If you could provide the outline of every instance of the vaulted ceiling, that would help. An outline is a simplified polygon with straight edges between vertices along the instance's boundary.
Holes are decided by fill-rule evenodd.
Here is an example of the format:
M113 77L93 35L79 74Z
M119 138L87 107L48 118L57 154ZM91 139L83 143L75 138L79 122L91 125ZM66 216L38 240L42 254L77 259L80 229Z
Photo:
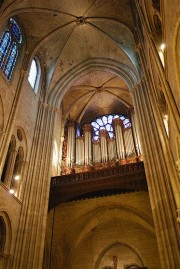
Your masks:
M137 73L138 67L135 51L134 32L134 25L130 0L53 0L49 1L45 0L18 0L14 1L7 1L4 14L7 20L11 16L16 17L23 26L27 42L27 49L30 58L38 56L46 72L46 87L50 92L53 88L62 77L79 64L88 59L95 58L99 58L115 60L127 67L135 73ZM88 118L92 118L97 115L115 112L125 111L132 106L132 102L127 85L124 80L107 70L102 71L98 70L94 70L81 77L72 85L70 85L68 91L63 100L63 112L65 117L69 116L74 119L84 122Z

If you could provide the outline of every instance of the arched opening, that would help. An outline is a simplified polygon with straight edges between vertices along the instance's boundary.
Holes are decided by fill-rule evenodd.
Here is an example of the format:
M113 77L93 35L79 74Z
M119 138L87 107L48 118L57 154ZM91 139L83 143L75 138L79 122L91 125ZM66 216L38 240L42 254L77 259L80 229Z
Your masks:
M41 71L40 66L39 60L37 58L33 58L31 62L30 70L29 71L28 80L31 86L35 93L37 93L40 80Z
M12 170L11 165L13 160L13 156L15 152L16 142L15 138L16 137L12 136L8 149L5 161L4 166L2 171L1 180L7 187L10 187L11 178L12 174L11 173L11 168Z

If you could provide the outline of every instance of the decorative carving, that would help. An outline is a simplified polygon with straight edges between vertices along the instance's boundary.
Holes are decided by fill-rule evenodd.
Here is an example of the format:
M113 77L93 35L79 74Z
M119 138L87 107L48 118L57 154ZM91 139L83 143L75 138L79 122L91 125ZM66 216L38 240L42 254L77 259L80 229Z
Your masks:
M109 168L88 171L94 168L90 166L86 166L84 169L87 171L79 173L74 173L73 169L68 171L65 171L70 174L51 178L51 183L49 203L49 209L60 203L65 202L81 195L85 195L92 192L115 189L124 189L128 191L147 190L147 186L143 162L137 162L132 164L120 165L116 164L116 166Z
M92 132L92 128L91 124L87 124L83 126L83 131L86 132Z
M115 118L117 119L113 119L113 121L112 121L114 125L114 126L121 125L123 126L123 121L119 118Z
M108 137L108 131L104 129L103 129L99 131L99 136L102 137Z
M82 16L83 17L79 17L76 21L77 26L78 25L82 25L87 23L86 18Z
M113 256L113 269L117 269L118 261L118 257L117 256Z

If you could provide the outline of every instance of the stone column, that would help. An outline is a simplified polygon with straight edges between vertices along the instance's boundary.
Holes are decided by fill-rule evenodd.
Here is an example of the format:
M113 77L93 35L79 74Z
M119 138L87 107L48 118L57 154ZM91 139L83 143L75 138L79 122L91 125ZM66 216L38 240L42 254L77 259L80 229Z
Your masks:
M6 127L5 128L5 135L2 135L1 138L0 157L1 155L0 164L0 170L1 172L5 161L8 148L11 138L12 132L14 125L14 121L16 117L17 110L21 92L23 83L25 78L26 78L27 72L28 71L22 70L21 70L19 79L17 87L13 101L12 107L10 112ZM26 63L26 57L25 55L24 60Z
M56 108L44 103L40 103L38 111L34 136L33 140L28 168L23 201L17 237L12 269L30 269L34 268L38 269L42 269L45 235L49 192L50 182L50 166L52 159L52 153L53 131Z
M172 182L176 182L176 175L173 176L170 170L172 169L172 162L169 162L169 158L164 154L162 146L162 140L160 134L160 127L158 124L157 118L152 109L152 104L149 95L149 90L143 82L134 89L133 94L134 104L136 113L138 116L138 123L140 132L140 136L142 144L143 156L149 192L153 216L158 242L158 247L159 249L162 268L175 269L180 265L179 246L179 234L180 232L178 224L176 220L176 208L175 197L173 193Z
M4 131L0 129L0 147L1 149L1 144L2 140L5 135L5 132Z

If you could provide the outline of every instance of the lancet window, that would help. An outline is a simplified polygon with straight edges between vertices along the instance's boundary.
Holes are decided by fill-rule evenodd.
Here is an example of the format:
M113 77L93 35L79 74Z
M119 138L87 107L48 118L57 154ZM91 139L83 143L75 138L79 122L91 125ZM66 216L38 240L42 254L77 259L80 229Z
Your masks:
M19 52L22 42L22 34L20 28L17 23L13 18L10 18L8 27L7 28L2 35L0 41L0 67L9 81L10 81L16 64Z
M39 66L38 61L37 59L33 58L31 64L29 72L28 80L32 88L36 93L37 91L40 74L40 70Z

